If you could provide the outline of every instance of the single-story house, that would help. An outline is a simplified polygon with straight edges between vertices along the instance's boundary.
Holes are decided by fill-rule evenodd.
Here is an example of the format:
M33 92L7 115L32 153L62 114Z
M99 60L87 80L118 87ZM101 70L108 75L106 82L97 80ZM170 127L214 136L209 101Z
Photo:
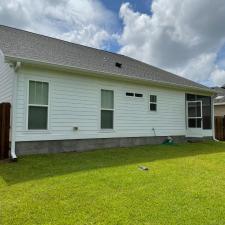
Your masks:
M0 26L0 102L10 102L12 106L11 129L11 154L14 159L16 155L65 151L80 151L101 148L123 146L129 146L163 142L167 136L171 136L177 141L183 141L187 138L213 138L213 103L212 105L214 91L200 84L136 60L129 57L72 43L41 35L5 26Z
M225 116L225 85L221 86L223 87L217 87L211 88L217 93L214 99L214 115L217 116Z

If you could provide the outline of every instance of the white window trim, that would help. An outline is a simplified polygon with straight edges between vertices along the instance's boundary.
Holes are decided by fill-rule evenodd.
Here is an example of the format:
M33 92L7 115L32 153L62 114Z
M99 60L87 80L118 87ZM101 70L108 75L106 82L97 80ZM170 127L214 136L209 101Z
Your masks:
M100 90L100 122L99 124L100 132L114 132L115 122L115 91L113 89L109 88L110 89L102 88ZM113 93L113 109L103 108L101 106L101 94L102 90L107 91L112 91ZM113 128L101 128L101 112L104 111L113 111Z
M187 101L186 103L187 113L186 111L187 115L187 128L190 129L202 129L203 128L202 124L203 126L202 121L203 123L202 118L202 112L203 114L202 107L202 101L200 100L197 100L193 101ZM194 103L195 102L200 102L201 112L201 117L189 117L188 112L188 103ZM189 119L201 119L201 127L189 127Z
M27 95L26 114L26 131L34 133L45 132L49 132L49 128L50 120L49 122L50 114L50 83L48 80L36 79L28 79L27 90ZM29 104L29 93L30 81L37 82L41 82L48 83L48 105L33 104ZM28 128L29 114L29 106L44 107L46 107L48 111L47 112L47 128L45 129L30 129Z

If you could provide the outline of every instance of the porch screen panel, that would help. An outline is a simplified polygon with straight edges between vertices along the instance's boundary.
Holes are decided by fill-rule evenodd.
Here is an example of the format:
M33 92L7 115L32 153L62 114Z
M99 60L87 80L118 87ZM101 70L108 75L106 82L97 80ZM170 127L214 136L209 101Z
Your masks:
M206 96L190 94L186 94L186 101L196 101L201 100L202 102L202 128L205 129L212 129L212 111L211 98L210 96ZM192 127L195 122L196 125L197 121L191 121L191 123ZM191 110L193 111L195 109L190 109L191 112ZM195 113L197 113L196 111Z

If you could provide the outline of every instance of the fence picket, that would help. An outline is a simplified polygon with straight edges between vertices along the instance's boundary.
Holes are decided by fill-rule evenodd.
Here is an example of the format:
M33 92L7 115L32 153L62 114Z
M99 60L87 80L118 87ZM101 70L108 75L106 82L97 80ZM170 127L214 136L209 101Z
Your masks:
M225 140L225 115L224 117L222 116L216 116L215 119L215 135L216 139L223 141Z

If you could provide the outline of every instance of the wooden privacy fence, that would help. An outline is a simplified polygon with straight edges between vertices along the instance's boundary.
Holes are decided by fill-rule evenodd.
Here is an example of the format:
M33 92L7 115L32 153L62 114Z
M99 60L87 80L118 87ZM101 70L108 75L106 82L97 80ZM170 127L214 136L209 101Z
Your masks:
M215 135L216 139L223 141L225 140L225 116L216 116L215 119Z
M10 123L10 103L1 103L0 106L0 160L9 158L9 141Z

